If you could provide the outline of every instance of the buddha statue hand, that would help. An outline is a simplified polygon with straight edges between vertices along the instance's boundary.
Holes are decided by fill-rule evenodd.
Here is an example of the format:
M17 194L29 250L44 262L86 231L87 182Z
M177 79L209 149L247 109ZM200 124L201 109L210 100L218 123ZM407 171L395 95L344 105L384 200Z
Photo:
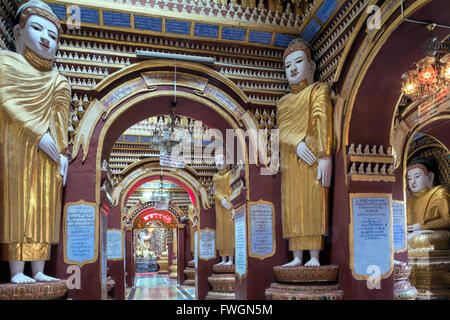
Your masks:
M232 212L232 219L234 222L235 218L235 211L233 207Z
M223 207L224 207L228 210L232 209L232 205L225 199L222 199L221 203Z
M60 172L61 176L63 179L63 186L67 185L66 184L67 175L68 169L68 159L66 156L62 155L60 155Z
M321 157L318 162L318 171L317 180L321 180L322 186L325 188L329 188L331 183L332 167L332 161L331 157Z
M415 231L420 230L420 224L416 223L417 224L409 225L407 226L407 230L410 231Z
M317 160L316 156L313 153L309 148L304 141L301 141L297 146L297 156L304 161L310 166L312 166Z
M432 234L435 232L432 230L416 230L414 231L413 231L409 233L408 234L408 240L409 240L419 235L426 234Z
M40 149L46 154L55 162L57 163L60 159L60 154L58 149L53 139L47 131L41 138L39 144L39 149Z

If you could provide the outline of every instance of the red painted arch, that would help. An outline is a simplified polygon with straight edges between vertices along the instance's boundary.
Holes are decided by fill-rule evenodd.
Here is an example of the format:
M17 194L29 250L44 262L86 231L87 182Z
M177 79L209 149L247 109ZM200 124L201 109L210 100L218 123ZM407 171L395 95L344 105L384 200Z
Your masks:
M135 224L139 223L143 220L147 221L154 220L159 220L163 221L166 225L175 227L177 223L177 219L176 218L170 211L164 210L155 210L155 208L148 208L139 213L139 214L135 220Z

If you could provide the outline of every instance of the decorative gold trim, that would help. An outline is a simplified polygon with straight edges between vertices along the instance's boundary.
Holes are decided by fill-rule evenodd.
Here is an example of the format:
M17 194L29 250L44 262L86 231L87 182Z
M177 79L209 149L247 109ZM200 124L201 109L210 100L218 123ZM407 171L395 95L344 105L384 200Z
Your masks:
M71 265L76 265L80 267L80 268L86 264L93 263L98 260L99 246L99 214L100 212L97 203L93 202L87 202L82 199L76 202L69 202L65 204L63 214L63 245L64 249L63 256L64 263ZM79 205L80 204L84 204L82 205L90 206L95 208L95 231L94 258L92 259L81 262L69 260L67 257L67 213L69 206Z
M120 231L121 233L122 238L121 245L121 258L109 258L108 256L107 260L112 261L117 261L124 260L125 252L124 252L125 234L122 229L116 228L110 228L112 229L107 229L107 233L109 231Z
M261 260L263 260L270 257L274 255L276 251L276 244L275 221L275 208L272 202L266 201L265 201L261 199L257 201L252 201L248 202L248 237L247 235L248 241L248 256L251 257L257 258ZM253 254L252 250L251 241L251 208L253 205L257 205L260 204L266 204L271 206L272 208L272 238L273 248L271 253L265 255L261 255Z
M348 157L351 162L355 162L374 163L380 163L393 164L394 160L393 156L366 156L352 155Z
M376 182L395 182L396 180L395 176L391 175L393 176L387 175L389 176L383 175L369 175L355 174L351 174L350 176L350 180L353 181L357 181Z
M236 256L235 259L235 276L237 276L240 282L245 278L246 278L248 273L248 269L249 247L248 249L249 241L248 236L249 230L248 225L245 226L246 248L246 270L244 274L240 275L236 272ZM247 225L247 219L245 216L248 215L248 202L244 204L235 209L235 212L238 212L244 209L244 221ZM235 256L236 254L236 242L235 244Z
M76 158L82 146L83 151L83 155L82 162L84 162L88 156L90 143L94 131L97 124L100 120L104 111L103 105L95 98L87 109L78 126L75 131L74 140L71 142L73 146L72 153L72 159Z
M175 66L175 60L170 60L157 59L153 60L146 60L136 64L131 65L118 71L106 78L93 89L98 92L99 92L115 81L129 74L138 72L146 69L167 67L174 68ZM201 64L182 61L177 61L176 63L178 69L187 69L196 73L200 72L208 75L223 83L233 91L246 103L250 102L249 98L246 95L234 82L218 72L206 66Z
M102 116L103 121L108 117L111 112L115 110L115 108L128 99L145 92L152 92L158 89L155 87L149 87L146 82L142 74L140 76L128 81L113 89L102 97L100 101L105 111ZM112 102L110 106L105 106L107 100L111 98L117 92L122 89L127 87L133 90L129 90L129 94L123 96L116 101ZM102 82L106 79L106 77Z
M390 212L390 267L388 271L380 276L380 279L384 279L389 278L394 269L394 260L393 239L392 206L392 194L388 193L350 193L349 196L350 216L349 231L349 265L353 278L359 280L368 280L370 277L366 275L357 274L355 270L354 244L353 221L353 198L371 197L372 198L389 198Z
M159 159L155 159L149 158L151 159L144 159L133 163L124 169L122 171L121 175L125 177L126 176L130 173L135 170L136 167L141 167L145 165L143 164L149 163L147 164L156 163L159 165ZM186 170L195 176L199 174L198 173L197 171L188 165L186 163L185 167L185 171Z
M155 71L149 71L141 73L142 77L146 83L148 88L152 87L163 86L173 86L175 79L176 74L176 85L185 87L189 88L203 92L208 84L209 79L192 74L184 72L165 71L157 70Z
M203 261L208 261L216 258L217 256L216 235L216 231L215 229L207 228L202 228L204 229L199 229L198 234L197 241L198 239L198 259L205 260ZM204 231L212 231L214 234L214 242L213 240L214 246L214 256L210 258L202 258L200 255L200 233Z

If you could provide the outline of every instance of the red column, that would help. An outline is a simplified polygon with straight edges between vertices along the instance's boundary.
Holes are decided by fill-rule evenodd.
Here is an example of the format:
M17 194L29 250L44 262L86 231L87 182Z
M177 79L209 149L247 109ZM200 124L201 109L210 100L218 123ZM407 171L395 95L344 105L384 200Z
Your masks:
M133 236L133 232L132 228L128 228L127 227L125 236L126 254L126 283L127 287L132 287L134 283L135 272L134 261L134 255Z
M108 274L115 282L115 286L113 290L113 294L114 300L125 300L125 279L124 256L121 260L108 260L108 267L109 269ZM120 206L115 207L111 208L108 214L108 229L117 229L121 230L121 217ZM122 245L125 246L124 242Z
M216 253L216 258L208 260L198 258L198 265L196 271L195 278L196 300L204 300L211 288L207 278L212 274L212 266L220 261L217 251ZM214 207L208 210L201 209L200 214L200 229L210 228L216 230L215 211ZM199 230L197 230L199 236Z
M185 224L179 224L177 228L178 232L177 239L177 280L178 284L183 284L184 282L185 257Z

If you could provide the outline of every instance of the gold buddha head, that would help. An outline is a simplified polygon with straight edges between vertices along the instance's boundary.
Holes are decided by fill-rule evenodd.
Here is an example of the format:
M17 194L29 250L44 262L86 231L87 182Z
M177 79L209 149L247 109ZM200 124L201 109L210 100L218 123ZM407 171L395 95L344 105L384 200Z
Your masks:
M29 49L39 57L48 60L53 60L59 45L59 36L62 31L61 26L57 17L48 5L39 0L31 0L19 7L16 19L17 23L15 26L13 31L16 42L16 49L18 53L24 55L26 49Z
M311 51L308 43L304 40L300 38L296 38L290 42L287 48L284 53L283 58L285 69L287 79L290 85L297 85L303 81L307 80L308 84L314 83L314 74L316 69L316 65L312 58Z
M410 163L407 167L407 171L408 187L413 193L417 193L422 191L426 189L430 189L433 187L434 177L434 173L430 171L431 167L431 163L427 159L423 158L417 158L410 162Z

